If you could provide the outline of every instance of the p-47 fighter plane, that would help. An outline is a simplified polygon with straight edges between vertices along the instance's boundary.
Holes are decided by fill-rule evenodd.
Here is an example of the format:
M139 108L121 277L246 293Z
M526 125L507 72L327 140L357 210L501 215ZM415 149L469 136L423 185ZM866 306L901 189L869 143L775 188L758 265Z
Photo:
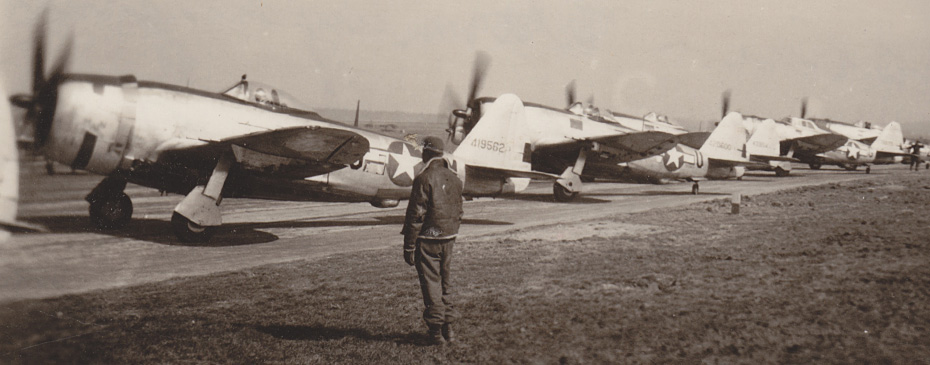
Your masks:
M44 49L45 17L37 27L33 60L33 94L12 96L11 103L27 109L27 120L33 124L35 147L54 161L106 176L87 196L91 221L100 228L119 228L131 221L132 201L123 191L128 182L186 196L175 208L171 221L175 235L184 242L206 242L223 222L219 206L223 198L251 198L276 200L368 202L377 207L392 207L409 197L412 180L423 162L415 146L401 140L328 120L305 108L285 92L244 78L222 94L167 84L137 80L132 76L119 77L65 73L70 44L47 78L44 71ZM468 145L447 158L464 183L466 196L495 196L525 188L529 178L546 175L512 168L514 164L498 155L505 146L491 143L494 137L479 132L464 141ZM491 108L490 114L499 115L508 113ZM492 159L470 161L471 157Z
M802 104L801 118L789 117L776 123L776 134L780 142L780 155L786 159L780 160L771 160L768 165L763 167L749 166L750 169L774 170L777 176L787 176L791 170L790 162L796 154L809 155L815 155L836 149L845 144L847 140L845 136L821 129L814 122L804 118L806 111L806 104ZM744 115L744 121L746 128L751 133L768 118ZM729 104L729 93L725 93L723 99L723 114L727 115Z
M698 193L699 189L698 181L708 179L727 179L734 178L741 179L747 166L765 165L770 161L785 160L779 154L779 143L775 134L776 123L770 119L763 122L749 138L743 122L743 117L738 113L731 111L701 145L697 146L682 143L660 155L625 163L626 167L617 178L630 178L636 181L658 182L665 180L684 180L693 182L692 193Z
M684 137L666 132L656 131L634 131L617 123L598 116L581 114L532 103L524 103L514 94L505 94L497 98L485 97L473 99L467 103L468 109L456 109L450 119L450 140L460 146L473 146L486 151L481 159L490 159L494 156L511 156L507 160L517 162L511 169L535 171L555 180L553 187L554 198L559 201L570 201L582 190L581 176L597 177L610 173L601 169L616 170L621 168L617 164L660 154L674 148ZM510 113L499 117L484 114L486 110L503 108L500 104L509 105ZM490 139L471 136L478 130L493 130L497 132L485 133Z
M852 139L848 139L844 145L833 150L811 155L803 152L795 155L801 162L808 163L812 169L818 169L823 165L835 165L854 172L859 166L866 166L866 173L870 172L869 164L880 163L885 160L892 160L897 156L910 156L900 148L904 140L900 124L896 122L890 122L870 144Z

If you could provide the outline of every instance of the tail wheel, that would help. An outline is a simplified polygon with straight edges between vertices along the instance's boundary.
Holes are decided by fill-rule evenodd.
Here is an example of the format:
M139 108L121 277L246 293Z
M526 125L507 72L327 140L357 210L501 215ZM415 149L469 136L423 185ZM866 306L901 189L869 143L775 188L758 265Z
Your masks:
M557 183L553 183L553 195L556 201L561 202L569 202L573 200L577 197L578 193L576 192L571 192L567 189Z
M89 215L92 223L97 227L103 229L116 229L124 227L130 222L133 210L133 206L130 198L125 193L121 192L120 193L106 198L96 200L91 203L89 209Z
M209 241L215 233L217 227L198 225L182 215L176 212L172 214L171 225L175 236L181 241L187 243L204 243Z

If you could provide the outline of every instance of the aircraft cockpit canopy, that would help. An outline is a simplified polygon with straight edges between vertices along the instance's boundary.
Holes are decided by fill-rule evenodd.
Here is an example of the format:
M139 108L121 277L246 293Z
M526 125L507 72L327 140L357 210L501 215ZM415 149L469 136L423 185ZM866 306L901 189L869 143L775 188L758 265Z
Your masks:
M241 81L225 91L221 94L237 99L277 110L290 109L297 109L311 112L310 108L288 93L278 90L271 86L261 82L247 80L244 74Z
M595 120L600 117L600 113L598 108L594 106L589 104L585 105L584 103L580 102L576 102L568 108L568 111L574 114L581 116L585 116Z

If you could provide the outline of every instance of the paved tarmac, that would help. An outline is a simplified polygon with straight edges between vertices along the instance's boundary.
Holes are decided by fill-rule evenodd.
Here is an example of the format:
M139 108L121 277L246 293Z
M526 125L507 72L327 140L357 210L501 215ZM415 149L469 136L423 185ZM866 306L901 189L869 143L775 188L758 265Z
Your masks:
M236 271L262 265L299 260L317 260L328 256L374 249L397 248L399 261L402 238L400 232L406 201L396 208L380 209L361 203L317 203L227 199L223 201L224 225L210 243L200 246L188 246L177 241L172 235L169 222L172 209L183 197L175 195L163 196L152 189L131 185L125 190L134 202L133 222L121 231L98 231L92 228L87 217L87 203L82 199L102 177L83 173L70 174L64 166L58 168L62 174L47 176L41 163L31 162L23 165L20 219L47 226L50 233L30 233L14 235L8 242L0 243L0 302L47 297L227 271ZM796 168L789 177L778 178L769 172L752 172L741 181L702 181L699 195L691 195L691 183L675 183L663 185L604 183L588 183L581 197L572 203L556 203L551 198L551 184L535 183L525 192L513 198L501 199L485 198L467 202L459 247L466 247L468 241L506 237L518 231L526 232L556 225L569 226L619 214L680 206L702 201L729 197L733 193L754 195L803 186L859 179L879 179L889 174L909 173L905 165L873 166L871 174L826 168L818 171Z

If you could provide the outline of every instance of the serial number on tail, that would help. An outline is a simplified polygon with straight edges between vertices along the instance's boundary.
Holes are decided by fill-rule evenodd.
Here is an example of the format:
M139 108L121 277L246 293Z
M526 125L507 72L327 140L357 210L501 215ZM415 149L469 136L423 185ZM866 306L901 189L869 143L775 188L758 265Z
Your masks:
M495 152L505 152L505 143L481 139L473 139L471 145L472 146L481 149L489 150Z

